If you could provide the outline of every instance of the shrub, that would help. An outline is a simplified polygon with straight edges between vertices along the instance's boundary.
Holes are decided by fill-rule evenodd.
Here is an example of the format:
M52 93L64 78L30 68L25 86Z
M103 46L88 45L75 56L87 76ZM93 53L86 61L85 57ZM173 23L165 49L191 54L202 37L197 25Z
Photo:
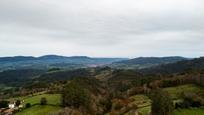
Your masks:
M42 106L43 105L46 105L47 103L47 99L44 97L42 97L40 102Z
M21 101L19 100L17 100L15 104L16 104L17 108L21 103Z
M125 106L121 103L119 102L115 104L114 108L115 110L119 110L123 108Z
M4 108L8 107L8 103L10 102L7 101L0 101L0 108Z
M183 96L184 100L183 104L186 106L184 106L185 108L192 107L198 107L203 106L203 98L198 95L194 93L184 93Z
M106 113L111 110L112 106L112 103L110 98L103 98L105 99L101 99L99 102L101 106L105 109L104 113Z
M26 103L26 108L30 108L31 106L31 104L30 103Z

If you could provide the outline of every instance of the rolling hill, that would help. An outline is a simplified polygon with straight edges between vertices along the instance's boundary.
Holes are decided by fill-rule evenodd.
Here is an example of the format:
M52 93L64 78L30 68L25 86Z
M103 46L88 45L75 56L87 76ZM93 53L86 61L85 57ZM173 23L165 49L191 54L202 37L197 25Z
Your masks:
M125 58L94 58L83 56L75 56L69 57L54 55L47 55L39 57L24 56L6 57L0 57L0 71L11 69L47 69L55 67L62 68L68 68L72 69L88 67L93 67L101 65L110 64L117 61L126 60Z
M197 70L204 69L204 57L199 57L201 58L197 58L190 60L184 60L173 63L165 64L160 65L155 67L143 69L141 71L144 73L166 73L164 74L172 73L176 73L183 72L187 70L192 70L199 69Z
M120 62L115 62L111 65L113 68L128 69L140 69L152 67L163 64L165 64L177 62L182 60L186 60L187 58L175 56L176 57L141 57L128 60L118 61Z

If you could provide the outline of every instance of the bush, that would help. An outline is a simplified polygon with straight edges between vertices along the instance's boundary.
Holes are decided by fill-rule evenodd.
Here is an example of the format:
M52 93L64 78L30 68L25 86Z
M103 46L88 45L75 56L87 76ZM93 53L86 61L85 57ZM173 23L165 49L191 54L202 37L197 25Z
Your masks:
M8 107L8 103L10 102L7 101L0 101L0 108L4 108Z
M44 97L42 97L40 102L42 106L43 105L47 105L47 99Z
M19 100L16 101L16 106L18 107L21 103L21 101Z
M115 90L117 91L124 92L131 88L131 85L130 84L126 84L121 82L117 84Z
M152 99L152 109L151 107L152 111L152 115L170 115L172 113L173 109L173 104L172 100L171 100L169 95L168 92L166 92L162 90L157 89L157 90L153 92L151 97Z
M110 98L103 98L105 99L101 99L99 102L101 106L105 109L104 113L106 113L110 111L112 107L112 103Z
M31 106L31 104L30 103L26 103L26 108L30 108Z
M201 97L198 95L194 93L191 93L187 92L189 93L184 93L183 96L184 100L182 104L184 106L179 107L182 108L197 107L203 106L204 103L202 102L204 102L202 97Z
M117 110L119 110L123 108L125 106L120 102L116 102L118 103L115 103L114 109Z

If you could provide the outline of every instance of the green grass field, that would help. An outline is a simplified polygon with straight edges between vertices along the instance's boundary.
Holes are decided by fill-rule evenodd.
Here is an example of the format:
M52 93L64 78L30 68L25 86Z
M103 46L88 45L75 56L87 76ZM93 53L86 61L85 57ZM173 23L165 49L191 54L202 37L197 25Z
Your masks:
M174 111L173 115L204 115L204 109L198 108L193 108L191 109L179 109Z
M28 96L24 97L14 98L17 99L24 100L24 107L26 103L30 103L32 106L29 108L27 108L20 112L16 113L16 115L46 115L51 112L55 112L61 109L60 104L61 106L61 95L59 94L43 94L39 95L33 96ZM37 105L35 104L40 104L40 101L42 97L45 97L47 100L47 104L49 105Z
M200 87L196 85L190 84L186 85L183 85L175 87L164 88L165 91L169 92L170 95L172 99L176 100L180 98L180 94L183 92L192 92L197 93L204 92L204 88Z
M138 105L139 108L149 106L151 105L151 101L147 96L143 95L136 95L132 97L130 98L132 98L136 101L132 102L135 103L137 105Z
M40 104L40 101L42 97L45 97L47 99L47 103L53 105L59 105L57 106L61 105L61 95L59 94L40 94L42 95L32 96L28 96L24 97L14 98L17 99L24 100L24 104L29 103L32 105L36 104Z
M57 106L43 105L44 106L40 105L37 105L33 106L30 108L24 110L15 114L16 115L48 115L49 113L56 112L62 109L60 108L62 107Z
M151 106L146 106L148 107L139 108L138 111L140 114L144 115L148 115L148 114L151 110Z
M27 97L24 101L26 102L24 103L30 103L31 105L35 104L39 104L42 97L45 97L47 99L47 103L49 104L56 105L60 105L61 103L61 95L59 94L43 94L41 95L35 96L28 98Z
M132 102L137 105L139 109L138 110L139 113L143 115L147 115L150 111L151 107L151 100L149 99L150 98L145 95L136 95L131 97L132 98L136 101ZM126 114L129 115L129 113Z

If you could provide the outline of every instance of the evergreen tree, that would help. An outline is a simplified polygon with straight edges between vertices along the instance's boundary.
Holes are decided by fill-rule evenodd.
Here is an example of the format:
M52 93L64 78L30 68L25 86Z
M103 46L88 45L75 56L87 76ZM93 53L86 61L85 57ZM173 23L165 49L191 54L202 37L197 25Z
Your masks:
M163 90L158 89L154 91L153 92L151 97L152 99L152 109L151 107L152 111L152 115L171 115L172 112L174 107L173 108L173 103L168 93L168 92L163 91Z

